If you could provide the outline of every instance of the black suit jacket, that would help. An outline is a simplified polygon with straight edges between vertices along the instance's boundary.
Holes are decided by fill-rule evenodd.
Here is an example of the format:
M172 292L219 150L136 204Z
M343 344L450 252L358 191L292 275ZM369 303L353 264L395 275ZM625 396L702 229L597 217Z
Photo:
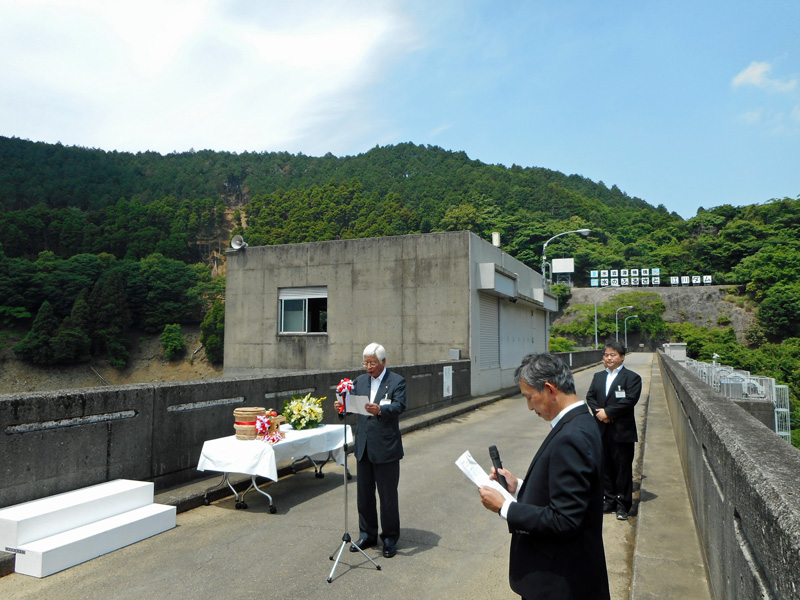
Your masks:
M599 431L589 410L582 403L565 414L544 440L532 462L517 496L517 501L511 504L508 511L508 527L512 534L510 564L510 585L515 592L527 598L548 599L606 599L610 597L602 535L603 517L602 460L602 445Z
M355 444L355 457L362 461L365 451L371 463L378 464L400 460L404 455L399 425L399 415L406 409L406 382L402 376L386 369L375 399L375 403L381 404L381 414L377 416L358 415L358 423ZM369 396L371 377L365 373L356 378L352 394Z
M634 408L640 397L642 386L642 381L639 375L623 366L614 380L610 391L606 395L606 385L607 371L604 370L595 374L586 397L587 403L595 414L603 407L612 423L604 423L596 419L602 435L607 427L613 431L613 440L617 442L638 442L638 437L634 413ZM624 392L624 397L616 395L620 391Z

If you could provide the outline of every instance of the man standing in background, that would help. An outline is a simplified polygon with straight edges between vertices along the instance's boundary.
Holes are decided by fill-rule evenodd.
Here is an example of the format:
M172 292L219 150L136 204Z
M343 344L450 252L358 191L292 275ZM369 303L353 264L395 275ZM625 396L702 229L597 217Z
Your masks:
M634 412L634 408L640 397L642 386L641 376L623 367L626 351L622 344L616 341L610 341L605 344L603 355L605 370L595 374L587 394L586 400L593 413L600 428L603 443L604 499L603 509L605 513L616 512L617 520L627 520L632 506L632 486L634 445L638 438Z

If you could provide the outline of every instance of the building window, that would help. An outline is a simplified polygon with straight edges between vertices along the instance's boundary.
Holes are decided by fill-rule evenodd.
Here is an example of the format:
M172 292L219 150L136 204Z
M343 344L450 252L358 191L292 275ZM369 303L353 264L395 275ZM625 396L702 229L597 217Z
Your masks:
M322 287L285 288L279 289L279 311L280 333L287 334L327 333L327 287Z

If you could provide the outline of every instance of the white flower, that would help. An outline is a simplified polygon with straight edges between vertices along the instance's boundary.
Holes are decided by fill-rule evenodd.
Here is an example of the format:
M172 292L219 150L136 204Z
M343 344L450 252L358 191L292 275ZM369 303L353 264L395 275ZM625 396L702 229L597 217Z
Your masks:
M289 424L296 429L302 429L316 427L322 420L324 412L322 408L322 401L326 398L314 398L310 393L303 397L294 397L285 403L283 413Z

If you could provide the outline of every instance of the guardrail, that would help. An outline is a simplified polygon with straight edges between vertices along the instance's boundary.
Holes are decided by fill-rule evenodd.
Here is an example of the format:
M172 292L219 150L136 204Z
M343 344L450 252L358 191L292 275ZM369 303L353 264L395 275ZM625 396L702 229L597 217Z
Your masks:
M736 401L731 401L662 351L657 351L675 437L708 570L712 596L719 599L796 598L800 589L800 499L800 453L741 408Z
M714 361L709 363L686 358L684 364L687 369L722 395L738 403L771 428L787 442L791 443L790 412L789 390L787 385L776 385L776 380L770 377L754 375L748 371L734 368ZM772 411L771 420L764 420L760 415L764 409L752 409L757 403L771 403Z

